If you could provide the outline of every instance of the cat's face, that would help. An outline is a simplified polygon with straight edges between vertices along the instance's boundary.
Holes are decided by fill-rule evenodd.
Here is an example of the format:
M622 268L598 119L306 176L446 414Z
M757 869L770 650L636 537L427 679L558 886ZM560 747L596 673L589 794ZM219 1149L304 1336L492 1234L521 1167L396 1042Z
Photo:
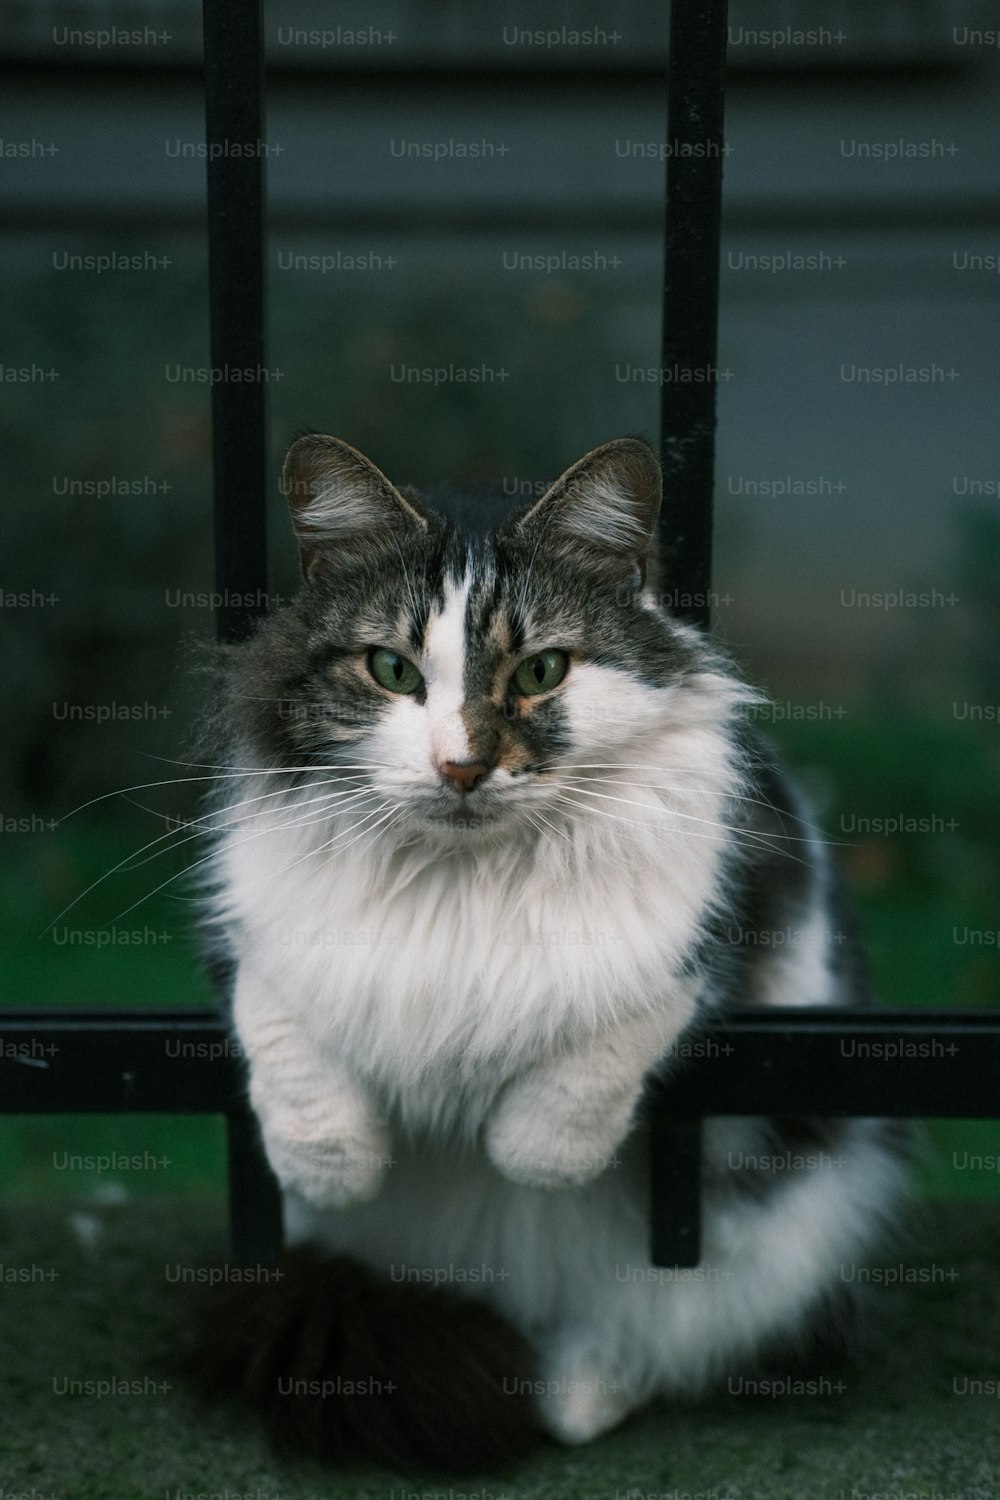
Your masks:
M299 439L286 461L285 486L303 557L304 591L295 611L295 634L272 656L262 737L283 762L341 766L351 774L342 801L375 824L377 815L411 833L452 842L564 822L569 770L627 763L645 738L663 727L695 652L687 633L678 630L642 591L660 497L660 470L651 449L632 439L604 445L576 464L537 502L486 533L466 534L428 508L418 496L398 491L362 456L332 437Z

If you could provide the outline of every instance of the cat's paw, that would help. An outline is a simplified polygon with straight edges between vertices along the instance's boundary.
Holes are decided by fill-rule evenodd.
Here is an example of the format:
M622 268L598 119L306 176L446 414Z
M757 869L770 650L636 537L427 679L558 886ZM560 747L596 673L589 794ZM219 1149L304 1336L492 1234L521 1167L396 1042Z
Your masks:
M486 1126L485 1145L489 1158L503 1175L521 1185L548 1188L579 1186L620 1165L616 1151L628 1130L628 1118L600 1122L579 1105L559 1110L551 1097L547 1098L534 1078L512 1086L503 1097Z
M310 1131L300 1121L296 1126L283 1120L280 1125L265 1124L262 1131L266 1154L282 1188L296 1192L318 1209L331 1210L369 1201L377 1195L388 1167L392 1165L390 1140L387 1131L377 1126L332 1136Z
M578 1350L568 1349L547 1363L545 1378L540 1384L538 1407L542 1425L557 1441L569 1445L588 1443L617 1426L638 1404L625 1381L614 1374L596 1351L586 1348Z

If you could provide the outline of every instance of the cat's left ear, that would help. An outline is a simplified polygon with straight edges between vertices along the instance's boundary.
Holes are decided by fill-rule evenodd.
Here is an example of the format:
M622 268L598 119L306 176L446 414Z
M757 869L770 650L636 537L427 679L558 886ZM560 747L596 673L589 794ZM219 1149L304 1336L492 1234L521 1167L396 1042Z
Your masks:
M515 524L518 531L527 532L543 526L546 540L568 551L603 574L617 580L628 577L643 584L662 495L662 475L658 459L649 445L637 438L621 438L596 447L568 469Z
M339 557L352 562L399 544L401 533L427 530L428 520L369 459L341 439L321 434L310 434L297 439L287 451L281 480L300 550L302 571L307 578L317 569Z

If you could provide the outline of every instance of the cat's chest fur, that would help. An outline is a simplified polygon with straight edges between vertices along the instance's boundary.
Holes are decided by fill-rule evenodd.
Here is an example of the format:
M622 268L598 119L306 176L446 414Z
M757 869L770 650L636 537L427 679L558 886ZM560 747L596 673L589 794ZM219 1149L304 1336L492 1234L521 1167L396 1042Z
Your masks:
M431 1092L439 1116L442 1093L487 1093L561 1047L653 1007L662 1008L665 1037L674 1034L691 997L679 977L712 895L722 839L688 838L630 822L610 829L576 825L572 843L563 848L556 834L499 848L479 847L422 859L403 848L390 859L358 850L324 854L297 830L275 828L247 843L237 838L219 848L232 939L240 962L249 962L299 1016L316 1044L344 1061L383 1093L404 1101Z

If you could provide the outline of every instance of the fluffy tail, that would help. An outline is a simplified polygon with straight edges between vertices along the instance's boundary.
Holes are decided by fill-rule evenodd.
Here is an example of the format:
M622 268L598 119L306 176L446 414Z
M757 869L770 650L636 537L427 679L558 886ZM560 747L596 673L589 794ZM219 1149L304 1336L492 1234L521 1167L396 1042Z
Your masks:
M395 1468L457 1473L507 1465L532 1448L540 1437L532 1398L537 1358L520 1333L489 1307L445 1289L389 1281L351 1258L327 1258L309 1247L286 1251L266 1281L226 1285L214 1295L186 1367L209 1394L237 1394L262 1416L275 1442L333 1463L371 1461Z

